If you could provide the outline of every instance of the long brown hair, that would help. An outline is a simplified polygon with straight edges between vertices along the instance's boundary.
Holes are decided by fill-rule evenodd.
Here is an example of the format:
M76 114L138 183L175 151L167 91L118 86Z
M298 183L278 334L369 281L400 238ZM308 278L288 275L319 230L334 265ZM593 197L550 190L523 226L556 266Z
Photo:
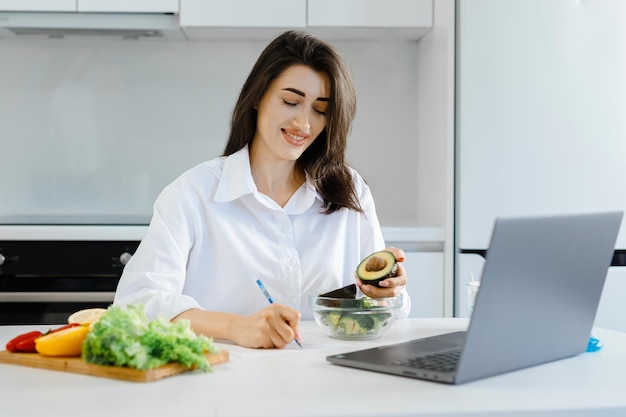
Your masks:
M326 127L298 160L298 164L314 182L316 188L324 201L324 213L329 214L343 208L363 212L358 199L351 174L345 159L347 137L356 112L356 94L349 70L335 49L315 35L299 31L287 31L273 40L262 52L243 86L232 114L230 135L222 156L231 155L252 142L256 131L257 115L255 105L260 102L272 81L277 78L288 68L294 65L305 65L318 72L326 72L330 81L330 94L326 117Z

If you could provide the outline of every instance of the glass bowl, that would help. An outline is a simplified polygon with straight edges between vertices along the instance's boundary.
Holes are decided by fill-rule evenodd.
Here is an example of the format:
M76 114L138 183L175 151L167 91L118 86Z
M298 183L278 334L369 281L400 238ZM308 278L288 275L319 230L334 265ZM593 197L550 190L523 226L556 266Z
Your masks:
M317 324L328 336L339 339L371 339L379 337L390 327L397 318L402 306L402 294L392 298L334 298L312 295L308 296L309 304Z

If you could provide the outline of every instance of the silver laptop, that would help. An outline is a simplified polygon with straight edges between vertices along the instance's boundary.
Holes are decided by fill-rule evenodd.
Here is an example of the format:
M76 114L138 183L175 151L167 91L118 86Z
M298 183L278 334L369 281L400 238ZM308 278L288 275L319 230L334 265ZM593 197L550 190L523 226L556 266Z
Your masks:
M482 275L480 288L467 332L456 332L380 347L329 356L326 360L338 365L451 384L459 384L573 356L585 352L589 339L608 269L611 263L623 213L619 212L596 213L558 216L517 218L501 218L496 220Z

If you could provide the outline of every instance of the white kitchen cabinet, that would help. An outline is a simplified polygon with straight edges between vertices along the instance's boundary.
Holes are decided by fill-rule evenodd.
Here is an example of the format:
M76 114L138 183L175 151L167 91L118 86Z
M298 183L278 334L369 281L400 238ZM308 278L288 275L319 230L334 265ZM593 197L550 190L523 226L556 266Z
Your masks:
M433 27L433 0L276 0L260 2L256 0L235 0L227 2L219 0L180 0L180 23L190 39L205 39L220 36L239 38L266 38L275 36L280 32L279 28L302 28L330 39L373 39L396 38L417 40Z
M103 12L154 13L178 13L179 9L179 0L77 0L77 10L80 12Z
M273 38L286 29L293 29L304 28L306 21L306 0L269 0L265 1L251 0L180 0L180 24L187 38L191 40L222 39L269 39Z
M268 0L264 1L252 0L232 0L228 1L218 0L180 0L180 22L183 27L228 27L239 28L244 27L248 28L263 27L304 27L306 22L306 0Z
M445 313L445 294L446 282L444 278L445 263L444 258L444 252L445 232L443 228L431 227L406 228L402 227L383 227L383 234L387 245L396 247L404 250L406 259L403 263L408 276L407 291L411 298L412 305L409 317L419 318L432 317L443 317Z
M405 252L406 258L403 264L407 272L408 281L407 284L407 291L411 298L411 309L409 317L416 318L431 318L444 317L444 256L443 252Z
M433 12L432 0L308 0L308 10L307 25L311 27L402 27L406 28L417 27L429 28L432 26Z
M77 0L0 0L0 11L18 11L31 12L35 11L50 12L71 12L76 11L76 6Z
M433 4L431 0L309 0L307 4L307 29L324 37L339 39L404 39L416 41L431 29L433 25Z
M22 0L18 1L14 0L0 0L0 11L49 12L125 12L134 13L138 12L155 13L177 13L179 4L178 0Z

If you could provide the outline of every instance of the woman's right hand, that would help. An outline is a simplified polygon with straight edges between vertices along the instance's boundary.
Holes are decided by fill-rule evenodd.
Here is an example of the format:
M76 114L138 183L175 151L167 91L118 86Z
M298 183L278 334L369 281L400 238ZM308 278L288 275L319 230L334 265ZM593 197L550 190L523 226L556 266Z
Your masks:
M229 340L241 346L253 348L283 348L295 339L300 341L298 327L301 315L299 311L281 304L274 303L251 315L247 316L238 315L230 313L212 312L195 308L185 311L173 319L174 321L182 319L189 320L192 330L198 334L202 334L217 340Z
M287 306L275 303L270 305L254 314L247 316L238 316L233 324L232 333L232 341L241 346L255 348L283 348L295 339L300 341L300 336L298 330L298 326L300 319L300 312Z

